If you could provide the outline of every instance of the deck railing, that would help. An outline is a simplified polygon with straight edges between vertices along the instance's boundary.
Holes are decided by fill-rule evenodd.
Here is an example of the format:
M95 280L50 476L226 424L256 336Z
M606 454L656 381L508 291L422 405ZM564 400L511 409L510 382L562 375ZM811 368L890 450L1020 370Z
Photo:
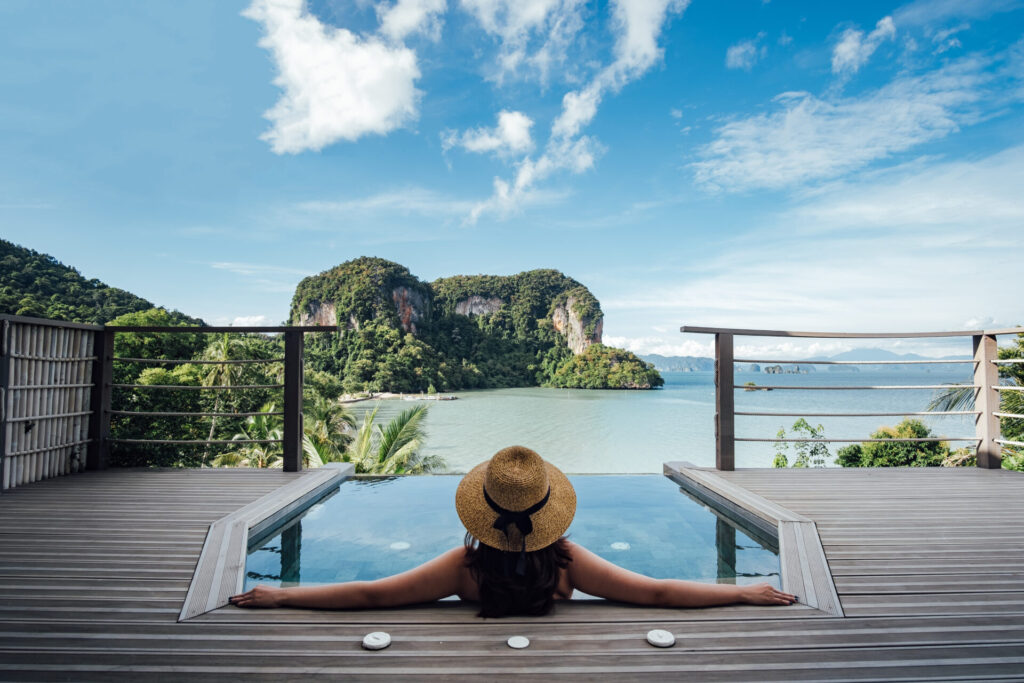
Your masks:
M86 468L95 430L94 416L96 377L96 339L102 327L5 315L0 317L0 469L2 473L2 488L6 489L47 478L73 473Z
M742 438L736 436L735 421L736 416L787 417L857 417L927 415L974 415L976 434L968 436L938 436L923 438L892 438L883 441L962 441L975 443L977 467L1000 468L1002 446L1024 446L1024 442L1002 439L1000 433L1000 418L1024 419L1024 415L1000 411L1000 391L1023 391L1024 387L1000 385L998 371L999 364L1024 363L1022 359L998 360L997 336L1024 334L1024 328L992 330L912 333L845 333L760 330L683 326L679 330L684 333L714 334L715 355L714 375L716 391L715 405L716 469L730 471L735 469L735 442L823 442L860 443L883 440L867 438ZM961 410L893 413L889 412L759 412L735 410L735 390L751 388L736 384L734 364L739 362L787 365L872 365L969 364L973 365L973 384L960 386L974 389L974 410ZM780 360L736 358L734 352L734 338L743 336L830 339L852 339L968 337L972 340L973 358L960 360L836 361ZM951 385L796 386L771 384L756 389L803 390L890 390L950 389Z
M114 389L149 391L283 389L283 410L274 414L283 417L282 438L261 441L282 443L283 469L296 472L302 468L302 388L304 332L337 332L335 327L125 327L89 325L0 314L0 477L4 489L88 469L103 469L109 465L111 444L174 444L193 447L244 443L240 441L207 440L123 439L111 437L111 415L138 417L214 417L212 412L169 412L153 413L111 409ZM115 358L115 335L124 333L210 334L215 333L248 333L283 334L285 357L277 359L242 359L218 360ZM247 386L194 386L118 384L114 382L114 362L171 365L188 363L203 364L284 363L282 384ZM244 417L250 413L223 413L223 417Z

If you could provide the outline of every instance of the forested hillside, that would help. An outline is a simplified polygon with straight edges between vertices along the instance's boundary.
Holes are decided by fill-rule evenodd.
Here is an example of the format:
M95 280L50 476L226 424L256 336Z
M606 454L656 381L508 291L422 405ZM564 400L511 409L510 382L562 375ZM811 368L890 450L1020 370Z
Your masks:
M0 313L96 324L105 323L121 315L138 312L154 308L154 304L127 291L109 286L96 279L86 279L74 268L63 264L53 257L0 239ZM186 322L201 324L200 320L173 311L171 316L175 323Z
M291 322L340 326L340 335L307 340L307 351L312 367L343 378L346 391L444 391L467 388L492 388L543 385L565 387L649 389L663 385L657 370L625 350L586 351L601 344L603 317L598 301L585 286L553 269L532 270L508 276L460 275L424 283L399 264L377 258L362 257L301 281L292 300Z

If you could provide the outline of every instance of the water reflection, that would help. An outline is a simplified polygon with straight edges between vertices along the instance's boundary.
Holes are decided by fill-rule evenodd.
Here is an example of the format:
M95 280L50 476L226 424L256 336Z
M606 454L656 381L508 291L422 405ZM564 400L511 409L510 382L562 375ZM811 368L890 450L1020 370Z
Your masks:
M281 536L280 573L282 584L291 585L296 585L300 583L302 528L301 519L284 529Z
M717 554L717 577L719 583L736 583L736 528L719 515L716 519L716 531L715 542Z

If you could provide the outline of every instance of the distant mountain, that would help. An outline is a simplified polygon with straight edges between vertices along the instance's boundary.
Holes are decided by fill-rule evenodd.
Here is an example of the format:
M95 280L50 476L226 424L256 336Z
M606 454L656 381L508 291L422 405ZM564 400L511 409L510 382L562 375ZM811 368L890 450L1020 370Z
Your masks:
M749 364L736 364L736 372L759 372L781 374L804 373L825 370L835 372L883 371L888 370L926 372L935 370L948 371L964 366L954 363L944 364L896 365L809 365ZM802 360L806 362L815 361L877 361L940 360L970 360L970 355L958 355L935 358L912 353L898 354L881 348L861 348L830 356L817 356ZM640 355L644 361L654 365L659 371L679 372L714 371L714 359L706 357L684 356L665 356L656 354Z
M938 357L930 357L913 353L899 354L888 350L877 348L859 348L831 356L822 356L806 359L810 360L847 361L905 361L928 360L970 360L970 355L958 355ZM820 366L831 372L858 372L862 370L873 371L896 370L902 372L913 372L948 371L964 367L960 363L940 364L930 364L894 365L890 364L876 365L842 365Z

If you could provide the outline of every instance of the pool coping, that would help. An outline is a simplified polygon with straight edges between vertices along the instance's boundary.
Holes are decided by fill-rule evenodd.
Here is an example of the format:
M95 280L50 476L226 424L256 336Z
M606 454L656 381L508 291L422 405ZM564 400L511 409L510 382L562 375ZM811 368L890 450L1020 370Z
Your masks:
M821 612L823 616L844 616L816 527L813 521L715 475L713 471L684 462L665 462L664 475L678 484L687 492L711 506L741 520L746 525L778 541L782 589L800 596L802 607ZM307 471L302 476L211 524L178 619L180 623L228 605L228 598L243 590L249 537L266 531L324 496L355 473L351 463L328 463L323 467Z
M798 595L803 604L830 616L841 617L845 616L814 521L796 513L746 489L717 476L713 470L698 467L686 462L675 461L663 463L664 474L677 483L687 491L710 505L727 511L760 531L778 539L782 587L784 591Z
M242 592L244 584L248 538L272 527L331 491L340 483L354 474L354 465L350 463L328 463L322 467L306 471L298 478L211 524L206 536L178 621L182 622L227 605L229 596Z

